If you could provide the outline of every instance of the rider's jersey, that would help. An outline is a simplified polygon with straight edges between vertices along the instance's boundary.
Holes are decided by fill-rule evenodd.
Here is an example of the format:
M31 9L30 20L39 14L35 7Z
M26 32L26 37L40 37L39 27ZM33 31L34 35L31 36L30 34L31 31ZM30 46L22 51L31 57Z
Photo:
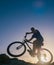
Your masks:
M38 41L43 42L43 38L39 31L37 29L36 31L32 36L32 38L36 38Z

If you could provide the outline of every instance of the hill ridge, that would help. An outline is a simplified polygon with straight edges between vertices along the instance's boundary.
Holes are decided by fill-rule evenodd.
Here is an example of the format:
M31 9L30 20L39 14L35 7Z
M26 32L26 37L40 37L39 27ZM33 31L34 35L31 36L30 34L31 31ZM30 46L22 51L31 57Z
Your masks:
M5 54L0 54L0 65L54 65L54 61L53 63L44 64L36 63L37 64L26 62L23 60L22 60L15 58L11 58Z

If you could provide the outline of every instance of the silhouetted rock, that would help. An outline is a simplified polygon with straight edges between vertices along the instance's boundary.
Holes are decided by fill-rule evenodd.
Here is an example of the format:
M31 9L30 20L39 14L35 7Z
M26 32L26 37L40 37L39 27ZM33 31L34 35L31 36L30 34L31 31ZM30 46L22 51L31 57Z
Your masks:
M47 63L49 64L44 63L42 64L38 62L37 64L34 64L26 62L22 60L20 60L16 58L10 58L5 54L0 54L0 65L54 65L54 61L53 63Z
M8 63L10 58L5 54L0 54L0 63L4 63L4 64Z
M30 63L26 62L22 60L18 60L17 58L10 58L5 54L0 54L0 64L3 65L33 65Z

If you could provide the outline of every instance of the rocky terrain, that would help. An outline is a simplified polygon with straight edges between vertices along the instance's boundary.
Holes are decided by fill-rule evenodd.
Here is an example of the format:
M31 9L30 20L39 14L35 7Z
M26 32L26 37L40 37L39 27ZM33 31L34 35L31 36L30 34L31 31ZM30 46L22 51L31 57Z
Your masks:
M31 64L33 63L25 62L25 61L14 58L10 58L5 54L0 54L0 65L54 65L54 61L53 63L44 64L46 63L40 64L42 63Z

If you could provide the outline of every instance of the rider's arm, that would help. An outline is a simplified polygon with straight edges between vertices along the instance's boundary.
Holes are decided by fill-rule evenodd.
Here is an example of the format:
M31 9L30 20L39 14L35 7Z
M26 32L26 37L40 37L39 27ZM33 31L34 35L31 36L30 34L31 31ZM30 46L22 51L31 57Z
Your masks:
M26 35L24 36L27 36L27 34L32 34L32 32L26 32ZM32 37L27 41L31 41L33 38Z
M26 34L31 34L33 32L26 32Z
M27 34L32 34L32 32L26 32L25 36L27 36Z

